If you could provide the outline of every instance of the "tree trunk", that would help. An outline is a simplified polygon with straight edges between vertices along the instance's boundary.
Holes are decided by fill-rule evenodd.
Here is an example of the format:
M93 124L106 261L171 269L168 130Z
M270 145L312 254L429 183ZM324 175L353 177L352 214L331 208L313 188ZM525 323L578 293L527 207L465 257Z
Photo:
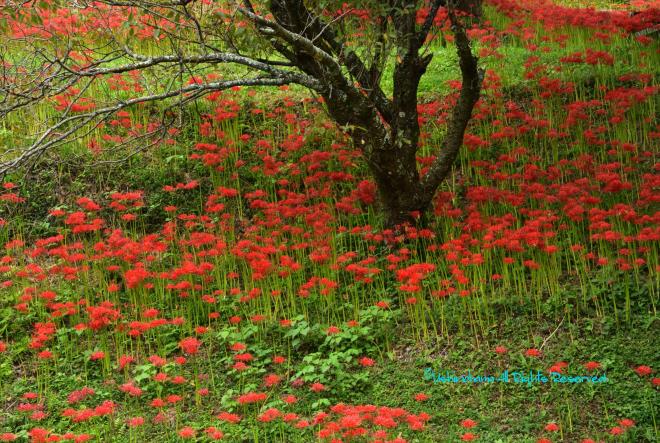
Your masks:
M385 96L378 82L372 82L365 65L358 56L338 41L328 26L312 20L302 0L273 0L270 9L278 23L272 23L264 19L263 23L282 35L284 40L297 49L280 51L295 65L308 75L321 82L317 90L323 98L332 119L345 129L362 153L373 175L380 195L387 226L392 227L404 223L417 224L418 218L430 208L435 191L448 174L458 154L473 107L478 100L481 82L476 58L472 53L464 26L454 13L461 9L480 15L481 0L454 0L448 11L454 35L462 76L462 88L448 127L446 136L439 149L438 155L424 177L420 177L416 159L420 132L417 107L417 97L419 82L431 60L432 54L421 55L420 51L432 27L433 19L442 2L437 0L433 2L434 11L419 29L416 22L416 6L418 2L414 0L398 0L390 5L389 14L395 31L397 56L393 76L393 95L391 100ZM347 78L340 64L341 59L351 75ZM303 36L299 38L290 37L289 32ZM323 44L319 47L314 44L316 40ZM354 85L356 79L361 87Z
M415 150L411 148L400 150L390 145L375 151L368 163L375 180L380 196L384 214L386 226L390 228L407 223L415 226L419 217L426 212L430 205L432 196L424 195L416 163Z

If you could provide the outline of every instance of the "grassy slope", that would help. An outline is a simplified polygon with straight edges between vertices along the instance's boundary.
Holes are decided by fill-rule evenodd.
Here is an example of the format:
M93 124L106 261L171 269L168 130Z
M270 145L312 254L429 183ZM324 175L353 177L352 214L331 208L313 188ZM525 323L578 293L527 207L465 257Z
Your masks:
M630 442L656 441L658 425L657 390L631 370L641 362L653 365L660 362L660 352L657 346L658 323L654 315L642 302L633 309L628 323L610 317L567 319L561 323L556 320L562 301L550 298L543 301L540 308L551 320L533 320L534 314L524 307L513 307L503 321L487 325L481 333L473 335L468 324L454 326L446 337L417 340L401 337L379 363L369 371L369 381L343 400L356 403L374 403L404 407L413 411L425 410L433 415L428 432L418 441L456 441L462 431L458 424L463 418L472 418L480 422L474 432L487 442L530 442L545 434L541 429L547 421L556 421L560 426L562 435L555 440L575 441L615 425L620 417L632 418L639 424L624 437ZM505 367L511 370L544 370L557 361L566 360L575 368L586 356L601 363L611 381L600 386L578 385L547 385L530 387L511 383L480 386L453 384L434 384L423 379L424 368L496 374ZM109 174L101 179L69 168L78 188L72 189L65 185L67 197L123 188L140 188L157 195L162 185L184 179L191 166L183 157L186 152L167 152L153 155L145 168L143 159L122 170L121 175ZM513 40L500 51L506 58L488 67L501 73L504 86L514 93L526 86L521 80L522 64L530 53ZM433 47L438 53L421 85L422 93L437 93L437 86L454 77L455 69L451 63L452 48ZM49 186L34 189L29 201L38 202L33 215L55 203L53 177L45 173L42 179ZM614 285L601 278L592 283L603 291L610 291L624 303L627 282L624 277ZM52 373L50 389L65 392L75 387L65 374ZM622 60L611 71L603 70L601 80L605 84L631 67ZM18 395L31 387L21 384L11 386L3 384L4 395ZM541 360L523 356L524 349L543 346L543 355ZM611 52L626 56L625 40L616 40ZM569 53L583 48L570 47L545 55L548 60L555 60L560 52ZM423 405L414 401L413 396L421 391L431 396ZM492 351L497 344L509 348L507 355L498 356ZM152 441L172 441L170 434L153 434ZM184 412L184 416L203 422L194 409ZM193 200L180 205L201 206L201 200ZM569 284L564 291L579 293L580 289ZM634 300L648 300L648 294L639 293ZM157 197L150 202L155 209L162 204ZM259 441L269 441L269 437L262 437ZM583 78L593 74L585 71ZM46 200L38 199L44 193Z

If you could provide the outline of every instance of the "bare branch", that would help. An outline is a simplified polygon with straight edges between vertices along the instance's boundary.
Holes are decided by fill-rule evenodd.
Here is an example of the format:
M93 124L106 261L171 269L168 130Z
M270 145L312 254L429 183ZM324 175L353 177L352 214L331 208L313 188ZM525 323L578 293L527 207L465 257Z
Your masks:
M237 86L278 86L296 83L300 80L299 75L291 74L285 77L261 77L246 79L240 79L209 83L188 85L177 90L160 94L138 97L87 113L67 117L49 128L29 147L23 150L22 154L13 159L0 164L0 178L8 172L26 164L45 151L53 148L56 144L67 141L69 137L99 117L104 118L122 109L141 103L159 101L189 93L195 93L197 98L206 93L228 89ZM69 124L74 124L62 133L55 132Z

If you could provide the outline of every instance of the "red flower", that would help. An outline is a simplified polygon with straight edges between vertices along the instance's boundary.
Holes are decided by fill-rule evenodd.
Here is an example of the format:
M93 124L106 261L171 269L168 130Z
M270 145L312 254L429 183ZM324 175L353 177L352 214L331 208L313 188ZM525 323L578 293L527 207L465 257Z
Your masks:
M241 418L239 415L231 413L226 412L222 412L216 416L218 417L217 418L222 421L226 421L227 422L236 424L236 423L240 422Z
M268 422L272 421L278 417L280 416L280 412L278 409L274 408L270 408L267 410L258 417L257 420L261 422Z
M243 404L248 404L266 400L267 396L265 393L250 392L245 394L238 397L237 399L238 403Z
M237 351L237 352L245 350L248 347L244 344L239 342L236 342L230 346L230 349L233 351Z
M49 359L53 357L53 355L51 351L47 350L43 350L37 354L40 359Z
M135 427L140 426L144 424L144 418L140 416L136 417L133 417L128 419L127 421L127 425L130 427Z
M619 424L625 428L631 427L635 425L635 423L632 419L624 418L619 421Z
M160 408L165 406L165 401L159 398L155 398L155 399L151 401L150 405L153 407Z
M563 373L564 369L568 367L568 363L561 361L563 362L558 362L549 368L549 372L562 373Z
M461 426L467 429L470 429L476 426L477 424L477 422L473 420L468 418L461 421Z
M639 376L646 376L651 374L652 372L652 368L648 366L644 365L639 365L635 370Z
M167 403L174 404L179 402L183 400L183 397L179 395L173 394L166 396Z
M597 369L601 367L601 364L598 362L594 361L590 361L586 363L585 362L584 366L587 370L592 371Z
M278 384L280 382L281 378L281 377L276 374L269 374L264 377L264 385L267 387L271 387Z
M102 351L98 351L91 354L90 359L92 361L100 360L104 358L105 357L105 353Z
M323 384L316 382L318 383L313 383L310 388L313 392L320 392L326 390L326 388Z
M461 436L461 440L464 441L473 441L477 439L478 437L478 436L470 432L466 432Z
M368 367L373 366L375 362L373 359L366 357L362 357L359 361L360 365L361 365L364 367Z
M193 337L188 337L180 341L179 345L184 353L192 355L198 353L201 342L197 338Z
M196 433L194 429L188 426L183 428L178 432L178 435L182 438L187 439L195 437Z
M165 382L169 378L167 374L160 372L162 373L158 373L153 377L156 382Z
M414 399L419 402L422 402L428 400L429 396L427 394L423 393L417 393L416 395L415 393Z
M167 363L166 359L163 358L157 355L153 355L148 358L148 361L152 364L157 367L161 367Z
M243 354L238 354L234 355L233 359L236 361L248 362L253 360L255 358L249 353L241 353Z
M525 355L531 357L540 357L541 353L538 349L535 348L531 348L525 351Z
M245 363L238 361L240 362L236 362L232 367L234 367L232 368L238 371L242 371L248 369L248 365L245 364Z
M624 429L618 426L616 426L611 428L610 433L612 435L620 435L624 433Z
M496 353L501 355L507 353L508 351L506 347L500 345L495 347L495 351Z
M556 423L552 422L546 425L544 429L549 432L555 432L559 430L559 426Z
M212 426L206 428L204 432L208 435L207 436L213 440L219 440L223 438L224 436L223 431L219 430Z
M389 303L385 301L380 301L376 303L376 306L383 309L389 308Z

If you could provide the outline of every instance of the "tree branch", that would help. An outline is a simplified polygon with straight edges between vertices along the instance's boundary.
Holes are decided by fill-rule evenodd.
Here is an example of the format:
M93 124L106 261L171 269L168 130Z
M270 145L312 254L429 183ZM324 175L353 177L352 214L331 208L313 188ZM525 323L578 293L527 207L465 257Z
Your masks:
M149 102L159 101L189 93L194 93L196 99L209 92L225 90L237 86L279 86L299 82L299 74L292 73L284 77L261 77L245 79L239 79L203 84L188 85L182 88L164 93L138 97L90 112L76 115L65 118L49 128L29 147L23 150L22 154L11 160L0 163L0 178L15 169L28 163L36 157L57 145L67 141L69 137L77 132L91 122L100 117L105 118L118 111L137 104ZM69 125L73 125L60 134L56 131ZM56 136L49 140L51 134Z
M478 68L477 57L472 54L470 43L465 30L451 10L449 16L452 24L462 77L462 87L457 103L453 110L446 135L441 145L440 152L421 181L422 193L425 199L431 200L438 186L448 175L462 145L465 131L475 105L479 98L483 75L483 71Z

